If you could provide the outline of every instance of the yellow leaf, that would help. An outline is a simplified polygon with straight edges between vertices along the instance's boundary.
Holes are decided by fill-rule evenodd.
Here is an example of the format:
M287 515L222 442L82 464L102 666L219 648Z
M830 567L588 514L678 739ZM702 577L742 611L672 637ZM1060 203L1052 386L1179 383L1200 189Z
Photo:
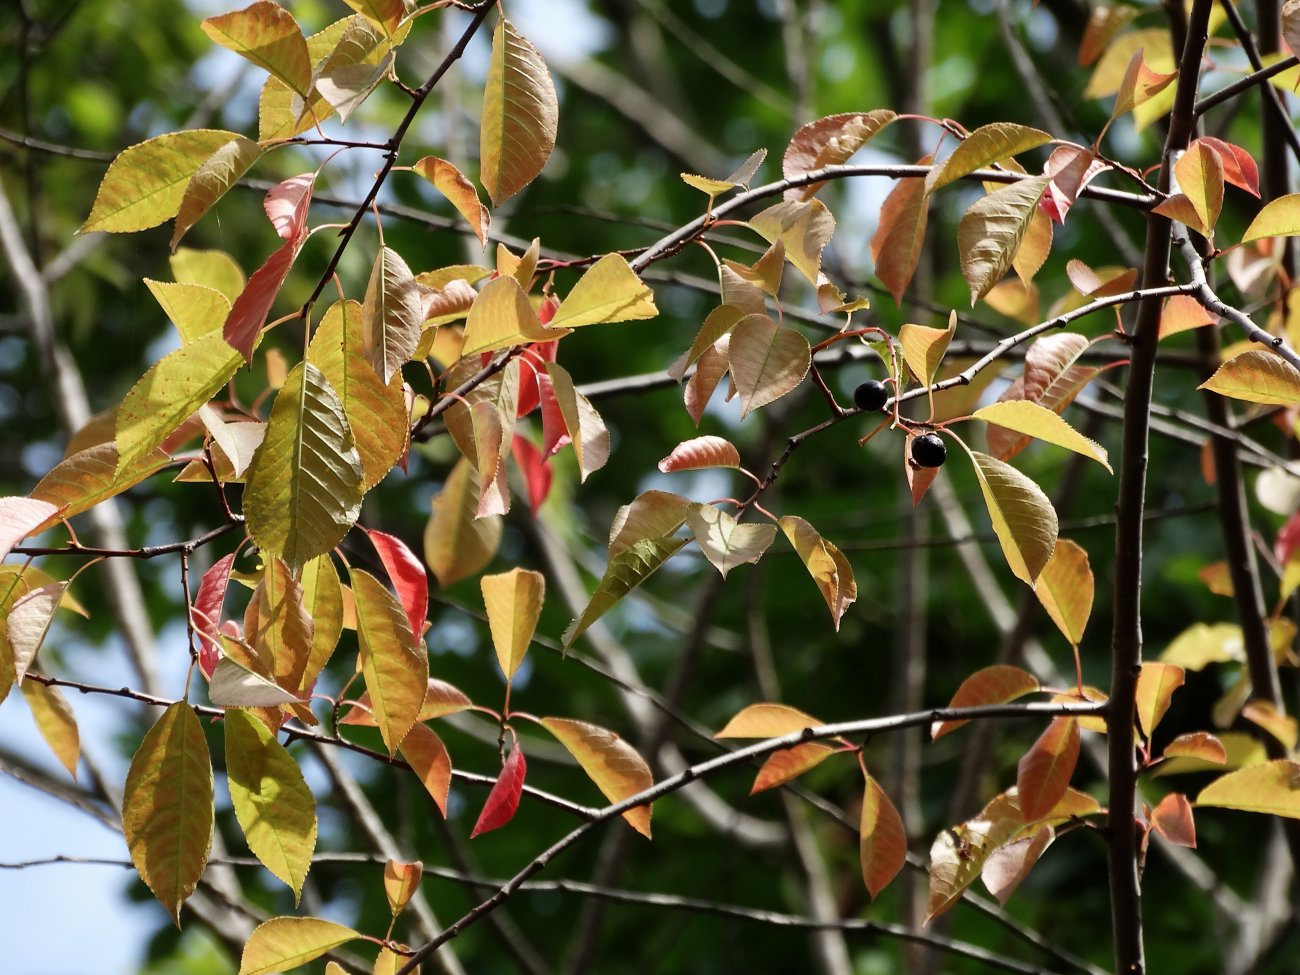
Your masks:
M541 573L516 567L505 574L483 576L480 583L493 642L501 669L507 680L513 678L531 643L542 608L545 591L545 579Z
M502 529L502 519L496 516L479 519L474 517L479 504L480 491L477 473L468 460L461 458L444 483L442 491L432 499L432 516L426 526L423 538L425 559L439 584L444 587L478 572L490 562L499 545Z
M1009 400L984 406L974 413L974 417L1059 446L1095 460L1112 473L1106 450L1090 439L1080 434L1066 421L1052 410L1028 400Z
M481 161L481 181L496 207L529 184L542 170L554 147L557 129L558 103L554 86L544 60L530 42L518 33L510 22L502 18L494 31L482 116L480 157Z
M435 156L426 156L414 164L413 169L427 180L444 196L451 202L467 222L482 246L486 246L490 223L490 215L486 207L482 205L473 184L452 163Z
M417 346L424 317L420 291L408 266L397 252L386 246L381 248L372 267L361 312L362 345L373 368L383 384L387 385L411 357Z
M1242 768L1224 775L1207 786L1197 797L1195 805L1235 809L1291 818L1300 820L1300 764L1290 760L1283 759Z
M621 255L612 253L604 256L586 271L562 303L549 324L550 328L576 328L593 324L601 324L653 318L658 314L651 291L638 277Z
M310 649L302 675L300 688L306 690L322 671L335 649L343 628L343 595L337 572L328 554L310 560L304 567L299 578L302 591L302 604L312 624Z
M692 173L682 172L679 177L688 185L708 195L710 199L736 187L735 183L724 180L716 179Z
M915 324L905 324L899 329L898 340L902 347L904 358L917 381L927 386L933 383L954 333L956 324L956 315L954 311L950 315L948 328L941 329Z
M893 879L906 863L907 839L904 825L896 809L877 781L869 775L866 780L860 818L859 838L859 860L864 883L873 900Z
M467 357L477 353L507 348L528 342L547 342L568 334L567 330L549 329L541 325L523 289L512 276L500 276L489 282L478 295L470 309L465 327L462 355Z
M782 201L757 214L748 221L749 225L770 243L780 240L784 246L787 258L794 267L801 272L813 287L817 287L822 252L834 232L835 221L829 210L817 199L803 201Z
M1224 168L1219 154L1203 141L1197 140L1180 156L1174 167L1178 190L1189 199L1207 236L1212 233L1221 209L1224 192Z
M224 720L227 780L235 813L252 852L269 871L293 889L297 902L310 867L317 836L316 804L297 764L285 748L263 723L245 710L229 709Z
M356 931L335 923L311 917L276 917L262 923L253 932L244 948L238 975L270 975L291 970L343 944L360 936Z
M618 803L653 786L652 772L640 755L618 736L608 730L585 722L555 717L543 717L540 722L572 754L584 771L611 803ZM636 831L650 839L651 808L648 804L624 811L623 816Z
M423 876L423 862L418 860L410 863L390 860L385 864L383 877L385 892L389 902L390 910L394 917L400 914L418 888Z
M261 157L264 151L259 144L242 136L237 136L219 148L200 165L187 185L178 210L170 246L174 252L182 237L229 189L235 185Z
M401 604L376 578L353 567L350 572L356 611L361 670L380 732L390 755L394 754L417 719L423 705L428 677L428 667L425 646L413 633Z
M927 194L985 166L1008 158L1051 141L1052 137L1049 133L1016 123L996 122L978 128L962 141L944 162L933 168L926 178L925 187Z
M1264 238L1300 235L1300 194L1289 194L1270 201L1264 206L1252 221L1242 238L1242 244Z
M305 39L297 23L289 12L271 0L258 0L247 8L208 18L200 24L205 33L216 43L242 56L280 80L299 96L306 98L312 86L312 66Z
M144 282L169 318L176 326L183 343L188 342L201 335L221 328L230 311L231 303L227 297L215 288L196 284L165 282L144 278Z
M584 482L589 475L604 466L609 457L610 449L609 433L598 413L587 398L575 388L570 374L555 362L548 360L545 364L556 402L566 430L570 438L579 467L580 481Z
M771 525L741 524L728 513L713 505L695 504L689 510L687 520L699 548L712 565L725 577L730 570L740 564L757 562L775 538L776 528Z
M1240 627L1235 624L1213 624L1195 623L1178 635L1160 655L1159 659L1166 663L1175 664L1187 670L1199 671L1211 663L1241 661L1245 659L1242 633Z
M1275 354L1261 350L1253 350L1241 354L1223 363L1210 378L1199 387L1230 397L1255 403L1288 406L1300 404L1300 371Z
M777 521L784 534L794 548L820 590L831 613L834 626L837 632L842 616L857 598L857 587L850 564L839 548L821 536L811 524L797 516L783 516Z
M384 31L386 36L393 37L405 15L406 10L403 0L344 0L347 5L361 14L369 21Z
M1133 51L1117 90L1117 99L1112 111L1113 119L1145 105L1168 88L1177 75L1176 69L1165 72L1155 70L1147 64L1142 47ZM1138 130L1145 126L1147 119L1139 119L1135 114ZM1168 111L1168 107L1161 107L1160 114ZM1110 64L1109 52L1104 64ZM1159 32L1167 38L1166 32ZM1098 72L1103 68L1099 65Z
M40 734L64 768L75 778L80 754L79 733L75 717L67 700L57 687L47 685L36 680L27 680L22 683L21 690Z
M1180 735L1166 745L1162 753L1164 758L1169 759L1177 757L1194 758L1202 760L1210 764L1222 766L1227 763L1227 753L1224 745L1218 737L1207 732L1192 732Z
M212 288L224 295L229 302L235 301L246 287L246 279L242 270L230 255L221 250L203 250L180 247L169 257L169 266L177 283L198 285Z
M312 647L314 623L304 604L302 587L285 562L271 556L266 561L263 577L253 595L245 618L244 639L252 645L277 685L291 691L300 690Z
M997 536L1012 573L1032 587L1049 560L1056 543L1058 531L1057 515L1050 501L1035 482L1008 464L976 451L970 451L980 485Z
M213 780L210 756L199 719L188 703L178 702L168 707L143 739L130 764L123 794L122 826L130 855L141 877L179 927L180 904L193 893L210 854L213 826Z
M784 705L771 703L761 703L748 706L735 715L724 728L715 734L714 738L771 738L780 737L807 728L822 725L821 721L795 708Z
M1045 175L1024 179L995 191L976 201L963 215L958 228L958 247L962 271L970 288L972 304L987 293L1010 268L1049 181Z
M1142 664L1137 683L1136 696L1136 707L1139 726L1148 740L1167 711L1174 691L1184 683L1185 675L1183 668L1171 664L1146 662Z
M440 737L425 725L417 721L411 728L399 747L400 752L445 818L447 799L452 773L450 757Z
M1086 551L1070 539L1058 538L1052 555L1039 578L1035 592L1040 602L1060 631L1075 646L1080 644L1091 612L1094 596L1094 580Z
M1294 717L1280 713L1272 704L1262 700L1249 701L1242 709L1241 716L1272 735L1290 752L1295 749L1300 732Z

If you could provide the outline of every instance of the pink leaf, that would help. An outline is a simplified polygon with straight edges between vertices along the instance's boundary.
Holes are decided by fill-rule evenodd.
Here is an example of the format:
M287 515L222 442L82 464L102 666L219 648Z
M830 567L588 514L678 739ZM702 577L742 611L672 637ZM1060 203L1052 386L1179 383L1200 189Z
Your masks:
M1278 533L1274 546L1274 553L1279 565L1284 566L1288 563L1300 545L1300 512L1291 516Z
M300 248L301 241L289 240L267 259L264 265L254 272L229 312L223 328L223 334L228 344L242 354L246 361L251 362L253 350L270 310L290 270Z
M536 447L526 439L515 433L512 440L512 452L516 463L525 480L531 512L536 517L550 490L553 478L553 471Z
M740 458L736 447L723 438L709 435L695 438L683 442L676 446L669 455L658 463L658 469L665 474L676 471L720 467L739 468Z
M15 545L59 511L58 507L46 501L22 497L0 497L0 558L4 558Z
M1042 170L1051 180L1039 204L1044 213L1057 223L1064 224L1067 213L1076 201L1079 194L1097 175L1112 167L1098 160L1092 151L1070 146L1055 149Z
M210 679L221 653L219 634L220 619L234 556L232 552L214 563L203 575L195 597L192 616L194 628L200 642L199 665L204 676Z
M479 818L470 835L471 838L504 825L512 819L518 807L526 772L526 761L517 740L504 765L497 781L489 793Z
M300 241L305 238L307 217L315 178L314 172L293 177L279 184L267 193L264 202L264 209L278 235L288 241Z
M366 529L367 534L376 549L394 587L410 624L412 633L418 638L424 633L428 602L428 582L425 568L405 543L395 536L376 530Z

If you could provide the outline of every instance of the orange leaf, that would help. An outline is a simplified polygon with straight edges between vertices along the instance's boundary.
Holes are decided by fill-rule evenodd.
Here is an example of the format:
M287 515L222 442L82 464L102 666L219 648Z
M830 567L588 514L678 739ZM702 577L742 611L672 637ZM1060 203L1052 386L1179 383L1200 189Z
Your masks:
M1032 822L1046 817L1065 794L1076 764L1080 748L1080 740L1077 720L1069 717L1057 717L1018 763L1017 787L1020 807L1026 822Z
M1151 826L1162 838L1175 845L1193 848L1197 846L1194 820L1192 807L1186 796L1180 793L1170 793L1165 796L1151 812L1150 819Z
M417 722L408 731L399 748L401 754L418 778L445 818L447 799L452 772L450 757L440 737L423 723Z
M917 267L924 240L928 216L928 198L923 181L918 179L900 179L881 205L877 229L871 241L871 252L876 274L894 298L896 304L900 303ZM929 165L933 160L933 156L928 155L919 160L919 165Z
M723 729L715 734L714 738L774 738L821 724L819 720L795 708L776 703L761 703L748 706L734 716Z
M646 762L631 746L612 732L592 724L565 718L545 717L540 722L572 754L584 771L611 803L617 803L653 787L653 776ZM623 816L636 831L649 838L651 809L648 804L635 807L624 812Z
M1041 689L1036 677L1021 668L1008 665L993 665L975 672L964 680L949 703L949 708L959 708L1006 703ZM964 720L935 721L931 728L931 736L934 741L969 722Z
M816 766L836 751L833 747L817 742L809 742L778 751L769 756L760 769L751 788L751 795L784 784Z
M414 164L412 168L450 201L467 222L482 246L486 246L486 240L490 225L490 215L488 209L481 203L476 190L467 177L453 164L436 156L426 156Z
M1170 664L1149 662L1143 664L1138 678L1136 693L1137 715L1140 728L1148 739L1168 709L1173 692L1184 683L1185 673L1182 667Z
M1051 558L1041 574L1035 592L1041 604L1065 637L1076 647L1081 641L1092 609L1094 595L1094 580L1086 551L1076 543L1059 537Z
M739 453L733 444L723 438L715 436L701 436L678 444L657 466L662 473L718 467L737 468L741 465Z
M1165 747L1163 755L1166 759L1180 756L1196 758L1221 765L1227 762L1227 753L1223 744L1218 737L1207 732L1192 732L1178 736Z
M409 863L390 860L384 866L384 886L386 895L390 905L390 910L395 917L400 913L417 889L423 874L423 863L419 860Z
M863 113L844 113L828 116L802 125L795 133L784 154L782 168L785 179L796 179L805 174L828 166L843 164L873 137L896 119L896 114L887 108ZM805 200L814 195L824 183L818 182L802 187L786 190L785 197L789 200Z
M862 875L869 894L873 899L887 886L903 867L907 852L907 840L904 825L896 809L877 781L869 775L866 781L861 814L859 852Z

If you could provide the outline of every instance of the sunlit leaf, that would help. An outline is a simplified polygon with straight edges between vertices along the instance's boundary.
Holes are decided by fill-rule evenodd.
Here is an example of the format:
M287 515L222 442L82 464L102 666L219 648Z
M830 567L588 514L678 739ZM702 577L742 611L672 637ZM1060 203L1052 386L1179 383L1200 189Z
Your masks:
M729 333L704 352L697 361L695 371L688 380L683 391L684 404L688 413L698 426L709 401L729 368L729 354L730 336Z
M376 257L367 286L361 314L362 343L371 365L385 387L415 352L424 318L420 291L407 264L392 248L383 247Z
M244 288L246 283L243 271L230 255L221 250L202 250L180 247L169 257L169 264L176 282L214 288L232 302L237 298Z
M663 459L657 465L662 473L712 468L740 468L739 453L733 444L721 437L709 435L690 439L679 444Z
M1026 822L1036 820L1048 815L1065 794L1078 759L1080 744L1078 722L1073 717L1057 717L1019 761L1017 780L1018 800Z
M838 547L822 537L810 523L797 516L782 516L777 523L797 553L820 590L830 611L835 629L838 631L841 619L848 608L857 598L857 587L850 564Z
M330 556L326 554L306 562L298 578L302 588L302 604L312 623L310 649L302 676L301 689L308 690L327 664L339 640L343 626L344 609L342 587Z
M216 664L211 676L208 691L209 700L215 705L232 708L245 707L258 707L271 708L299 701L297 695L281 687L268 678L251 670L243 664L227 656L223 656Z
M1178 757L1195 758L1216 765L1224 765L1227 761L1227 753L1221 739L1207 732L1193 732L1180 735L1166 745L1162 755L1167 759Z
M1218 318L1207 311L1192 295L1175 295L1166 300L1161 316L1159 334L1161 340L1171 335L1217 323Z
M952 829L945 829L936 838L930 849L930 878L926 922L945 912L960 899L962 892L979 876L984 863L994 851L1014 839L1026 826L1014 795L1002 794L990 801L976 817Z
M269 672L277 684L289 690L300 688L312 646L313 621L304 607L302 587L285 562L274 557L266 559L262 578L245 613L244 640L254 647L259 657L269 668Z
M995 191L976 201L964 214L959 224L957 241L962 270L970 289L972 304L988 292L1004 275L1010 267L1048 182L1048 177L1040 176L1024 179Z
M1014 123L996 122L978 128L959 144L950 156L932 170L925 180L926 193L930 193L972 172L1051 141L1052 136L1047 132Z
M1201 791L1196 800L1196 805L1235 809L1295 819L1300 819L1300 764L1287 758L1239 769L1221 776Z
M501 669L507 680L513 678L531 643L542 608L545 591L545 578L541 573L517 567L506 573L481 577L480 583L493 643Z
M178 210L171 245L174 251L183 236L230 188L236 184L260 158L264 151L258 143L241 136L237 136L210 155L195 172L187 185Z
M418 888L423 876L423 863L419 860L410 863L391 860L386 861L384 869L384 887L392 915L395 917L400 914Z
M941 329L915 324L905 324L899 329L898 340L908 367L919 382L925 385L932 384L955 331L956 317L955 312L950 315L948 328Z
M1134 50L1118 86L1116 101L1112 111L1112 118L1117 118L1146 104L1168 88L1177 76L1176 69L1166 72L1156 70L1148 64L1144 56L1144 48ZM1098 74L1113 63L1110 50L1097 70ZM1145 122L1135 115L1139 130ZM1169 109L1162 107L1160 115ZM1156 57L1163 61L1163 57L1157 53ZM1167 32L1158 32L1168 38Z
M426 621L428 600L427 574L424 567L405 543L395 536L373 529L365 530L375 548L406 613L412 633L418 636L423 633Z
M1150 823L1155 832L1167 841L1173 844L1190 848L1195 848L1197 844L1192 806L1184 794L1178 793L1169 793L1163 798L1152 811L1150 815Z
M188 183L204 161L225 144L240 137L237 133L220 130L196 129L161 135L123 150L110 165L102 180L91 213L77 232L105 231L118 233L136 231L155 226L176 215L181 205Z
M843 164L867 142L897 118L897 114L886 108L863 113L844 113L828 116L802 125L794 134L785 151L782 163L783 176L788 180L798 179L808 173L830 166ZM806 200L813 196L824 183L819 182L786 190L785 195L786 200Z
M907 852L907 839L904 825L895 807L877 781L868 775L865 785L859 828L859 857L862 876L870 896L874 899L893 879L905 864Z
M1248 702L1241 710L1241 716L1274 737L1290 752L1294 751L1300 731L1295 718L1279 712L1277 708L1269 702L1257 699Z
M818 199L802 201L781 201L749 219L748 224L771 244L779 241L784 245L787 259L815 288L818 282L822 252L834 232L835 220L828 209Z
M1059 446L1095 460L1112 473L1106 450L1094 441L1080 434L1054 411L1029 400L1009 400L988 405L976 411L974 417Z
M52 582L33 589L15 599L4 622L14 673L14 680L21 686L28 671L47 636L57 608L67 588L67 582Z
M685 544L687 540L670 537L639 538L615 554L612 550L604 575L583 611L570 625L565 632L563 640L565 646L570 646L586 629L633 589L642 583Z
M915 272L923 246L928 216L928 199L924 182L918 179L900 179L882 203L877 228L871 242L871 254L876 274L885 285L898 305ZM922 165L930 165L934 156L927 155L918 162Z
M425 725L417 721L411 727L399 747L402 757L409 765L444 817L446 816L446 806L452 770L449 754L439 736Z
M5 557L13 547L42 525L48 523L59 511L59 506L47 500L43 500L37 497L2 497L0 501L0 558Z
M1080 644L1092 609L1094 594L1094 580L1086 551L1070 539L1058 538L1052 555L1039 578L1035 591L1040 603L1065 637L1074 645Z
M653 777L644 759L620 737L605 729L582 721L555 717L543 717L540 722L575 758L583 770L611 803L618 803L653 786ZM645 805L624 811L623 817L639 833L650 839L651 806Z
M1230 359L1222 364L1210 378L1198 388L1213 390L1221 395L1255 403L1289 406L1300 404L1300 371L1275 354L1261 350L1252 350Z
M434 186L442 195L448 199L467 222L482 246L486 246L490 223L490 215L486 207L482 205L473 184L452 163L435 156L426 156L415 163L412 168Z
M470 309L466 323L462 355L469 357L477 353L493 351L529 342L548 342L566 333L550 331L540 324L524 290L512 276L501 276L489 282L478 295Z
M833 747L817 742L809 742L773 752L759 769L751 789L752 795L784 784L818 765L836 751Z
M122 826L130 854L139 874L179 927L180 905L193 893L210 853L214 818L212 765L199 718L188 704L182 701L168 707L145 736L130 763L122 799Z
M1196 139L1179 158L1174 168L1178 188L1191 202L1197 214L1201 226L1207 234L1211 233L1216 223L1222 206L1224 190L1224 168L1219 154L1210 146Z
M21 684L21 692L31 712L35 724L42 737L62 766L75 778L80 755L80 741L77 723L69 703L59 689L36 680L27 680Z
M304 36L291 14L278 4L267 0L258 0L244 9L207 18L201 25L205 33L216 43L240 55L277 78L305 99L311 87L312 66Z
M1184 683L1185 676L1183 668L1172 664L1147 662L1142 664L1136 691L1138 724L1148 740L1168 709L1173 692Z
M1240 146L1209 136L1202 136L1196 141L1213 149L1220 157L1225 181L1234 185L1259 198L1259 178L1257 164L1249 152Z
M274 973L290 971L360 936L356 931L333 922L311 917L276 917L262 923L253 932L243 950L238 975L270 975Z
M807 339L797 330L779 326L765 315L749 315L739 321L732 329L729 349L730 367L742 400L742 419L751 412L787 394L800 384L810 368L811 352Z
M963 708L1006 703L1041 689L1038 679L1023 669L1008 665L992 665L981 669L965 678L949 703L948 708ZM931 727L931 739L936 740L966 724L966 720L935 721Z
M554 86L544 60L530 42L517 32L510 22L502 18L494 31L491 56L485 88L480 141L481 181L496 207L526 186L541 172L554 147L557 132L558 102Z
M516 741L500 772L498 779L489 793L479 817L470 834L470 838L505 825L513 818L518 806L526 773L526 762L521 749Z
M585 481L590 474L604 466L609 457L610 447L609 434L601 417L586 397L576 389L568 372L554 362L548 361L545 366L555 404L563 420L563 424L571 441L578 464L581 481Z
M377 724L390 755L394 754L417 719L424 701L428 675L427 655L423 642L413 634L402 606L378 580L362 570L351 568L350 574L356 613L361 668Z
M684 523L690 503L686 498L667 492L652 490L641 493L630 503L619 508L611 525L608 554L611 559L630 548L634 543L646 539L670 536Z
M372 63L369 58L357 63L343 63L327 64L315 75L315 92L328 103L344 123L390 73L393 60L393 51L385 51L377 63Z
M1057 540L1058 526L1056 513L1050 501L1035 482L1008 464L976 451L970 451L993 526L1009 566L1016 577L1033 586L1049 560Z
M223 337L230 347L237 350L245 361L251 363L253 350L257 345L270 312L301 248L302 239L288 240L277 250L253 273L245 287L233 304L222 329Z
M233 808L251 851L269 871L293 889L297 901L310 868L317 837L316 803L297 764L285 748L264 724L246 711L231 709L224 718L226 770Z
M1242 237L1242 244L1263 238L1293 236L1300 235L1300 194L1289 194L1269 201L1254 218Z
M792 707L771 703L762 703L747 706L735 715L714 737L719 738L773 738L822 724L819 720Z
M1096 6L1091 9L1079 48L1078 59L1079 66L1086 66L1093 63L1107 47L1112 39L1140 12L1137 8L1126 6Z
M621 254L612 253L604 256L587 270L565 298L549 324L549 328L576 328L589 325L655 318L658 313L651 290L638 278Z
M667 373L675 380L681 382L688 368L693 365L741 320L746 315L742 310L732 305L723 304L710 311L687 353L672 364Z
M264 440L247 472L244 506L249 532L263 551L282 557L295 572L311 559L330 551L344 536L360 515L363 473L351 429L338 396L321 371L309 361L296 366L275 399Z
M425 560L441 586L446 587L483 569L492 559L500 542L502 526L500 517L475 518L480 492L477 474L468 460L461 458L444 483L442 491L432 498L432 516L426 526L423 539Z
M728 513L713 505L695 504L688 510L687 521L700 550L724 578L731 569L740 564L757 562L775 539L776 527L772 525L741 524Z

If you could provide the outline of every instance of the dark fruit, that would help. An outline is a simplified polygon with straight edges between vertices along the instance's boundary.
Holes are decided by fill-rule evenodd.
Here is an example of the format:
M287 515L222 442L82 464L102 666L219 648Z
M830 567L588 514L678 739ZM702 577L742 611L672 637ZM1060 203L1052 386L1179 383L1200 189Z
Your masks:
M916 466L922 468L937 468L942 466L946 459L946 446L941 437L934 433L930 433L913 439L911 446L911 459Z
M853 394L853 399L856 407L862 411L871 412L877 412L882 408L889 398L888 388L883 382L876 380L869 380L856 387Z

